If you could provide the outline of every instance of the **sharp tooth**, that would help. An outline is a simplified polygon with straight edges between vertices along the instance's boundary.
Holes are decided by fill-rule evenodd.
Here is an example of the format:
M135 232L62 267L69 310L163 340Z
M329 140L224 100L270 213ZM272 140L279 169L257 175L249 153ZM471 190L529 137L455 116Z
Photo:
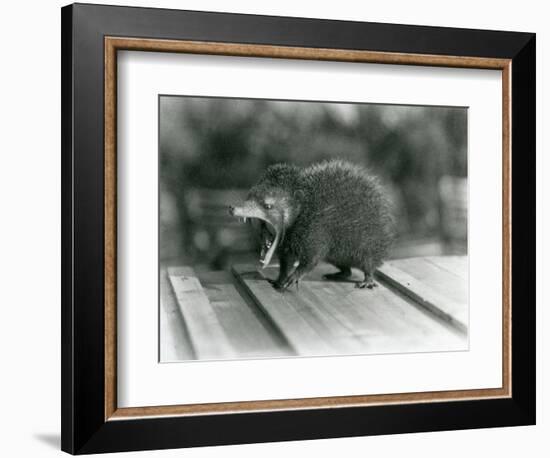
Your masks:
M245 216L243 220L244 220L244 223L246 223L247 219Z

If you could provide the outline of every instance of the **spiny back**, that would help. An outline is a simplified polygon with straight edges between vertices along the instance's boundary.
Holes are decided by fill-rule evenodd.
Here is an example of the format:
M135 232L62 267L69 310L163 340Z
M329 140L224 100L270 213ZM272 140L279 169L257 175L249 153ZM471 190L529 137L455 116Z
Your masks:
M379 206L386 205L385 197L378 179L372 175L363 167L340 160L332 160L319 163L302 169L300 175L300 185L305 188L306 194L310 199L311 204L322 206L330 202L346 207L350 204L354 206Z

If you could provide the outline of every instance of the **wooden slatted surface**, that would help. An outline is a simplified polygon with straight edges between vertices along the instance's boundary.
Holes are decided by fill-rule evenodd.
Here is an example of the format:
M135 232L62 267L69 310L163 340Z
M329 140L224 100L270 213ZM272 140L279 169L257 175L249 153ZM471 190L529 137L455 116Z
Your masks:
M468 322L468 280L467 259L458 257L400 259L386 263L377 274L378 287L371 290L355 288L355 282L361 278L358 272L354 272L355 277L347 281L337 282L324 280L323 274L335 271L330 265L322 265L300 282L299 290L294 287L283 293L274 289L267 279L277 277L277 266L262 270L252 265L235 265L232 272L195 272L189 268L168 269L167 283L185 327L180 335L164 341L162 332L173 333L178 326L161 324L161 360L168 355L185 359L221 359L364 354L399 353L468 350L467 326ZM188 347L185 351L171 348L183 343ZM165 295L166 286L161 281L161 289ZM170 345L170 351L163 350L163 346ZM163 303L171 304L165 297Z
M454 256L438 257L414 258L386 262L378 271L377 276L420 304L447 321L461 331L466 332L468 328L468 271L467 258Z
M272 329L269 322L262 316L253 304L249 304L239 291L238 286L234 284L231 272L208 272L199 275L199 279L226 334L231 345L240 358L277 357L287 356L295 354L285 341L276 333Z
M237 279L241 282L256 304L272 321L276 328L289 342L298 355L320 355L334 352L331 343L326 339L321 339L315 321L307 318L308 308L304 306L304 301L297 304L291 295L281 293L275 290L265 277L253 267L239 265L232 267Z
M178 269L169 268L169 279L175 296L188 331L194 352L198 359L227 359L234 358L236 354L226 335L215 311L193 270L187 267Z
M372 290L355 288L355 281L333 282L322 279L322 274L335 269L321 267L301 282L297 290L295 286L283 293L275 290L266 278L276 278L277 268L270 268L260 272L248 266L233 266L235 275L246 287L258 306L272 319L276 327L287 339L299 355L322 355L380 353L396 353L462 350L467 349L467 337L459 332L407 297L382 284Z
M172 290L166 269L161 269L160 276L159 333L160 333L159 360L163 362L170 362L197 359L190 344L190 339L178 304Z

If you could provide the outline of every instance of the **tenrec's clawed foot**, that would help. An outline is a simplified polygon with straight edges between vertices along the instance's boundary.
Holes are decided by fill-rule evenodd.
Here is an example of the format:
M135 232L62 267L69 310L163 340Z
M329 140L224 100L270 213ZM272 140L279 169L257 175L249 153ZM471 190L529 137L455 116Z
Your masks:
M268 279L267 280L274 288L279 290L283 288L281 283L278 280Z
M365 289L363 288L373 289L373 288L378 286L373 280L367 282L365 281L356 283L355 287L358 288Z
M285 292L291 284L292 282L287 281L283 282L277 281L279 280L274 280L268 279L268 281L274 288L275 289L281 292Z

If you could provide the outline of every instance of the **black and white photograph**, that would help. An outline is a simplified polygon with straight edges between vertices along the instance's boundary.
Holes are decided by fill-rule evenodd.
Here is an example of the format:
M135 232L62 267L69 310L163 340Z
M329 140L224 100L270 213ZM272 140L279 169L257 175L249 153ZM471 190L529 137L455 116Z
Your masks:
M496 4L469 0L444 6L434 0L375 2L334 2L185 0L88 0L84 3L32 0L5 3L2 26L3 59L2 200L2 388L0 392L4 423L0 455L10 458L59 458L61 454L137 458L324 458L343 457L463 458L484 455L506 458L545 456L550 435L549 357L550 243L544 243L550 228L550 161L547 154L550 95L548 80L550 38L545 3L532 0Z
M468 107L455 106L425 106L316 101L252 99L164 94L159 96L159 361L163 363L189 361L469 351L468 188Z

